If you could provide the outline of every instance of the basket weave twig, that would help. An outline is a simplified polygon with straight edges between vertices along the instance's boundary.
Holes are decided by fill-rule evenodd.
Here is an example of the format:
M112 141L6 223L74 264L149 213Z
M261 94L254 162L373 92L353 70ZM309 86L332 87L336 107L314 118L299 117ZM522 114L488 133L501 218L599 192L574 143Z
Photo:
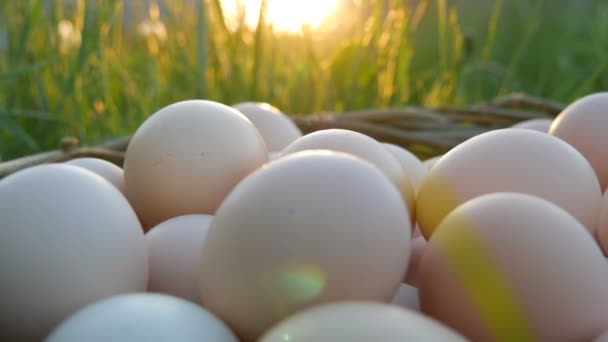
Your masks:
M363 133L383 142L391 143L405 147L423 159L444 153L464 141L481 133L496 129L508 127L518 122L535 118L553 118L563 110L564 105L554 101L517 93L469 107L442 107L434 108L408 107L340 113L322 113L291 117L304 134L319 130L334 128L347 129ZM64 138L59 149L16 159L0 163L0 178L27 167L45 163L60 162L80 157L95 157L110 161L118 165L122 165L130 137L126 136L94 147L81 147L75 138Z

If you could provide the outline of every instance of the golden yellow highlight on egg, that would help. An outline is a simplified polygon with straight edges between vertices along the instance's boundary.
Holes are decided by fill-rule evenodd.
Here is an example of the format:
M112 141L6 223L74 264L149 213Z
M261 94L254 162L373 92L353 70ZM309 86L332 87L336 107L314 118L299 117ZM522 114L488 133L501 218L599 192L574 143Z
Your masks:
M429 241L420 264L419 295L422 312L453 328L473 341L589 341L608 328L608 271L606 261L591 235L573 216L553 203L536 196L520 193L502 192L479 196L457 207L441 222Z
M454 271L458 280L465 289L488 333L494 341L535 341L534 337L514 294L509 285L509 280L502 271L493 256L473 228L474 222L464 215L454 215L445 220L438 229L439 231L433 239L437 252L444 256L445 260Z

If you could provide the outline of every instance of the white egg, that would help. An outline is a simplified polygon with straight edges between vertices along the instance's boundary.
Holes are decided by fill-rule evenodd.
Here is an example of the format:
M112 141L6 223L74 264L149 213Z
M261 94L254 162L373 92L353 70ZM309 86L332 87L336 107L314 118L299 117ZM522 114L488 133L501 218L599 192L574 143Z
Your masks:
M409 178L411 183L415 190L417 192L420 187L425 176L428 170L424 164L412 153L406 149L402 147L392 144L386 143L382 143L393 155L398 161Z
M420 310L420 306L418 294L418 290L416 287L406 284L402 284L399 288L394 298L393 299L392 304L394 304L409 310L418 311Z
M148 277L148 262L143 231L136 215L124 196L114 186L97 174L79 167L63 164L47 164L29 168L10 175L0 181L0 272L2 276L0 283L0 341L40 340L59 322L75 311L93 302L113 295L146 290Z
M254 125L259 130L265 141L269 151L274 152L280 151L297 139L303 135L300 130L291 119L276 108L266 103L254 102L244 102L232 106L245 115Z
M186 215L167 220L156 226L146 233L146 240L148 248L150 269L149 284L149 291L163 293L179 297L200 304L200 274L202 245L213 216L207 215Z
M132 342L136 341L157 342L165 341L180 342L203 341L226 342L238 342L237 338L222 321L212 314L199 306L179 298L160 294L144 293L134 293L112 297L95 303L77 312L57 326L44 342L105 342L109 341L118 342Z
M123 172L122 168L112 163L102 159L96 158L77 158L64 162L67 164L76 166L81 167L88 170L93 172L101 176L107 180L119 189L123 193L125 193L124 186L124 179Z

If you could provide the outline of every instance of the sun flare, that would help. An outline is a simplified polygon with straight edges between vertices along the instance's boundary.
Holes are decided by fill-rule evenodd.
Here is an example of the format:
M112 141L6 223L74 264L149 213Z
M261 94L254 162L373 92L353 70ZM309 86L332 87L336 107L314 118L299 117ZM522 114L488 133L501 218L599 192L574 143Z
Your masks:
M271 24L277 30L293 32L300 32L303 26L307 25L312 28L316 28L327 18L333 13L337 6L337 0L268 0L266 16L266 21ZM234 17L238 14L239 8L239 2L245 10L246 18L246 23L252 27L256 25L262 0L222 0L223 6L227 16Z

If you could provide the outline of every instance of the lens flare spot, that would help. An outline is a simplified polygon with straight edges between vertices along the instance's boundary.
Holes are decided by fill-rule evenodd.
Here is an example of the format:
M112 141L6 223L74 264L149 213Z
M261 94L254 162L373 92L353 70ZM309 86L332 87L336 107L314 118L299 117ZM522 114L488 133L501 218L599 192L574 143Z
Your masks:
M321 293L325 286L326 278L323 272L316 266L308 264L302 264L289 267L280 273L279 282L283 296L287 301L296 304L304 303L313 299Z

